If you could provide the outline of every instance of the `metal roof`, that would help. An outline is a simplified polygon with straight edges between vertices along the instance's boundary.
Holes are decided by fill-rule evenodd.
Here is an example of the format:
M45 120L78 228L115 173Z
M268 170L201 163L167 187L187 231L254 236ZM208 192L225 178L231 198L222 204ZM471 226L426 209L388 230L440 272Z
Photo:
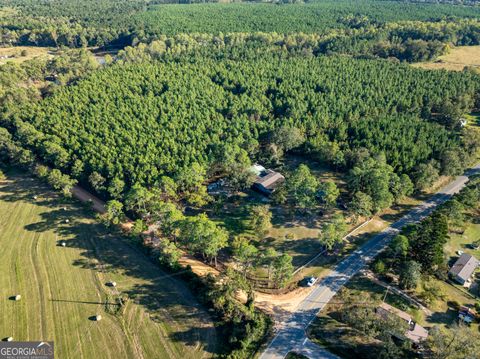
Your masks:
M280 182L284 181L285 179L283 175L277 172L272 171L266 175L262 177L257 178L256 182L255 183L262 186L267 189L272 189Z
M479 263L479 261L473 256L464 252L458 259L452 267L449 272L450 274L458 277L464 280L468 280L476 269Z

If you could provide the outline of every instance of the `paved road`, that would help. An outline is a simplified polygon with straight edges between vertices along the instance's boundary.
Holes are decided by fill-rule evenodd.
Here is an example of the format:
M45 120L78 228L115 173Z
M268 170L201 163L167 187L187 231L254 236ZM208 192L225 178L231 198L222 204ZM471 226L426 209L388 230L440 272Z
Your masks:
M311 359L334 358L336 357L324 349L317 347L316 351L312 350L313 343L307 340L305 330L317 315L347 281L356 274L382 251L388 243L405 225L415 223L427 216L439 205L443 203L462 189L470 176L476 173L480 173L480 166L479 164L443 188L429 199L417 207L352 253L335 267L328 276L322 279L312 291L299 305L294 313L278 326L280 328L260 359L282 359L291 351L306 353ZM307 351L311 351L310 356Z

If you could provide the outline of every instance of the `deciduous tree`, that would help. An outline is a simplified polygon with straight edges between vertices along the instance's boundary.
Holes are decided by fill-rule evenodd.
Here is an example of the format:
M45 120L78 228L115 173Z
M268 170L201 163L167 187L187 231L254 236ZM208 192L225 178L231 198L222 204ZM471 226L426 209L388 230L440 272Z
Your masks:
M265 235L272 226L271 220L272 218L272 214L270 210L270 206L266 205L259 205L251 207L249 215L250 228L257 236L261 237L265 236Z
M303 209L306 209L315 205L316 201L316 197L319 185L317 178L313 175L307 165L301 164L292 174L287 181L287 186L288 192L294 203L299 207Z
M322 244L330 251L336 244L341 243L346 233L346 226L345 221L342 215L335 215L332 220L323 224L320 232L319 239Z
M404 265L400 273L400 287L407 289L412 289L416 288L421 276L421 272L422 266L418 263L414 261L407 261Z

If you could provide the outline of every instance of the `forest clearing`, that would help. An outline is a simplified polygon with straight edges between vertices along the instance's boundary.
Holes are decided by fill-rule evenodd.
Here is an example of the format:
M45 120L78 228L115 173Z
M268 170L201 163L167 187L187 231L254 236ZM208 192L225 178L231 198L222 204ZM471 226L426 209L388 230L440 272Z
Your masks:
M440 56L436 59L432 61L426 62L422 62L413 64L414 67L422 68L427 69L436 69L434 70L443 69L453 71L463 71L465 67L480 68L480 46L460 46L451 49L447 54Z
M50 52L50 48L43 47L27 46L16 46L12 47L0 47L0 66L8 62L21 63L25 61L34 59L35 58L51 58L54 56Z

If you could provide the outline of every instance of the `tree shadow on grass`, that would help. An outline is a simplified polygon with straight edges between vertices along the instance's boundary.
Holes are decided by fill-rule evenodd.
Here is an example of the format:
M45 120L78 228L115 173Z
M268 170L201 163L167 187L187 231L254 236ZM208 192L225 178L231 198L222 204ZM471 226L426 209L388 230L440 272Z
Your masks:
M314 237L307 238L287 240L283 241L279 241L271 237L269 237L262 240L259 246L260 249L264 249L272 247L276 250L281 253L289 253L292 255L294 268L303 265L311 259L321 251L322 251L322 246L318 238L312 238Z
M382 287L378 285L376 285L371 281L368 279L363 277L357 276L352 279L346 286L347 288L360 292L365 292L374 293L378 295L381 295L385 293L385 288Z
M382 348L382 342L378 340L368 338L361 332L340 321L338 313L330 313L330 315L318 317L310 328L310 337L317 339L320 343L334 353L341 356L342 358L363 359L379 357L379 354Z
M414 208L417 206L413 204L397 204L391 207L395 212L396 213L387 213L380 215L380 218L385 221L390 222L391 222L395 221L399 219Z
M473 224L480 224L480 215L471 215L469 216L468 217L468 221L472 223Z
M272 224L275 226L280 226L285 228L289 228L302 227L313 229L320 229L322 224L325 220L324 216L319 214L320 212L320 208L318 208L309 212L303 213L297 210L291 208L279 206L273 206L272 209L273 218L272 219Z
M194 327L195 328L190 328L183 331L178 331L173 333L169 335L170 340L177 342L183 343L184 345L194 347L198 345L198 342L202 340L202 338L211 334L208 328Z
M126 295L144 308L154 320L167 323L167 327L173 328L172 337L188 346L202 346L207 352L214 353L218 351L215 328L212 324L212 319L183 283L163 271L148 257L127 238L87 218L92 216L79 205L74 203L65 207L63 200L36 181L22 176L15 176L15 181L3 186L0 200L12 202L17 201L26 201L48 207L50 209L40 214L41 220L24 226L25 230L33 232L41 232L52 231L62 237L66 244L66 248L76 248L81 250L81 256L71 264L84 269L106 273L117 272L128 278L125 284L118 282L121 294ZM182 334L188 331L192 334L189 338ZM34 200L33 195L42 200Z
M41 206L47 206L60 203L61 199L57 194L52 192L45 196L47 193L44 186L39 181L29 177L16 175L14 176L15 182L7 181L3 182L1 187L2 193L0 196L0 200L7 202L16 202L20 201L37 204Z
M435 312L431 315L428 318L429 323L440 324L450 325L455 322L456 316L457 318L457 312L451 308L448 308L446 312Z

